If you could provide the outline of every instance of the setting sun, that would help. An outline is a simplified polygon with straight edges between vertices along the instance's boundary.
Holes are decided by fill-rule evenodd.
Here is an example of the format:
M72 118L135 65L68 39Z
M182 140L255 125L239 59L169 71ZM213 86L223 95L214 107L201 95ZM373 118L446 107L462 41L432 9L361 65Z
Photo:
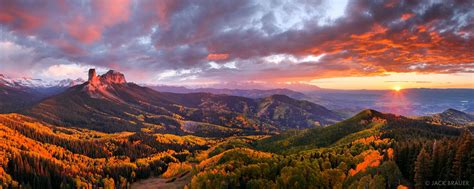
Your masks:
M401 86L394 86L393 89L394 90L398 92L399 91L402 89Z

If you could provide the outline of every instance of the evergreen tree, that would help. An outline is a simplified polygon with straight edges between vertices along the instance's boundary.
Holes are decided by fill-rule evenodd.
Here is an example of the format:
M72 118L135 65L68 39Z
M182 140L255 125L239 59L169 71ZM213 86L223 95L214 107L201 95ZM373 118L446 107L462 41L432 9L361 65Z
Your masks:
M468 175L464 173L468 166L470 158L470 152L472 149L471 142L472 144L472 138L471 134L466 131L457 142L459 147L457 149L454 158L452 169L452 175L457 179L469 179Z
M427 148L422 148L420 152L417 157L415 164L415 174L414 179L416 188L425 188L426 186L425 181L429 181L431 173L431 158L429 152L425 149Z

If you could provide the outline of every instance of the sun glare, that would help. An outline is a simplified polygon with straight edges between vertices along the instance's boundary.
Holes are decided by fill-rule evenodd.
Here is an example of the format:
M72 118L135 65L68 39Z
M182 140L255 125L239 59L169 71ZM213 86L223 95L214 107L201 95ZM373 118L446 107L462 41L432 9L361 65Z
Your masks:
M398 92L399 91L402 89L401 86L394 86L393 89L394 90Z

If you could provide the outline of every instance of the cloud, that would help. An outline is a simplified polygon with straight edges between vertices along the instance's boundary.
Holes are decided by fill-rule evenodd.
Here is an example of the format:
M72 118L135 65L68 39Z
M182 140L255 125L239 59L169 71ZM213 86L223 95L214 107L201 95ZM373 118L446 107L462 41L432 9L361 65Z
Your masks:
M20 77L26 73L22 71L27 69L16 69L21 68L31 67L33 63L34 59L31 55L35 49L21 46L15 43L7 41L0 41L0 70L6 74L10 75L13 77Z
M129 19L131 6L131 1L129 0L102 0L98 1L92 1L92 6L95 10L95 11L99 13L100 17L97 19L99 19L99 23L104 26L111 26L121 22L127 21Z
M79 16L80 17L77 17L67 25L67 30L70 36L76 40L86 44L90 44L96 41L101 38L102 33L101 29L97 26L92 24L85 23L84 18Z
M412 81L405 80L401 81L383 81L386 83L433 83L430 81Z
M207 59L208 60L212 60L210 61L217 60L225 60L229 58L229 54L208 54Z
M91 68L95 68L97 72L101 73L105 73L107 70L107 68L92 66L94 65L83 65L75 63L71 63L73 64L55 64L48 67L44 69L40 70L37 71L36 76L42 77L42 78L55 80L73 78L71 79L81 78L85 80L87 79L87 74L89 69Z
M60 69L68 69L67 65L79 67L88 65L121 70L138 82L170 81L174 78L182 77L194 82L230 82L242 80L272 82L306 82L320 78L383 75L388 72L449 73L472 73L474 69L474 56L472 52L474 45L474 5L469 1L451 0L440 2L430 0L404 1L351 0L338 6L327 0L310 1L300 0L293 1L285 0L260 1L254 0L233 1L149 0L117 0L90 1L54 0L49 2L26 1L0 1L0 31L2 42L14 44L16 52L3 53L1 58L4 69L11 73L34 73L25 69L46 70L55 65L65 65ZM166 70L177 74L172 77L158 77ZM188 74L182 70L194 70Z

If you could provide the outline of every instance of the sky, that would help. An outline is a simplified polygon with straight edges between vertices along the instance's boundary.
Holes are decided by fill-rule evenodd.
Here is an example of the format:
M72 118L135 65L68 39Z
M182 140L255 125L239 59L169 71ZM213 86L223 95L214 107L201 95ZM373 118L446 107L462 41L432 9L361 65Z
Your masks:
M86 78L88 68L96 68L99 74L111 69L123 72L130 82L149 84L238 88L310 88L314 86L338 89L390 89L396 86L404 88L474 88L474 0L421 0L417 1L375 0L242 0L235 1L215 0L96 0L54 0L46 1L22 0L16 1L0 0L0 73L13 77L28 77L45 79Z

